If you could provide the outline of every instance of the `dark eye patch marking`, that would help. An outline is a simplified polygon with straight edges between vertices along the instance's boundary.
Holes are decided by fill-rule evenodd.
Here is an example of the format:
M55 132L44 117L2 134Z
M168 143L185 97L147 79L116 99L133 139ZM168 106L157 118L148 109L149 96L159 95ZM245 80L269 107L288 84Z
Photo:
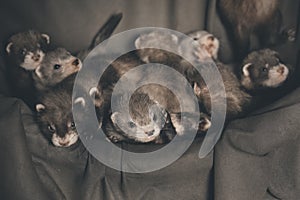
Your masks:
M50 133L55 133L56 129L54 125L49 124L48 127L47 127Z

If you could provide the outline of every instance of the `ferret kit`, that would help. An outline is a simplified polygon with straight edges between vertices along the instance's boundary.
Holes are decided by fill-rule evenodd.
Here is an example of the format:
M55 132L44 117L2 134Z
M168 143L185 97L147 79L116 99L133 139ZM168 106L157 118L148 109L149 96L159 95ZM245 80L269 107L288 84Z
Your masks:
M212 106L219 107L221 103L218 99L225 99L226 115L226 123L237 118L242 117L255 109L262 93L269 94L280 91L287 82L293 69L281 60L279 53L271 49L273 44L280 40L279 25L280 27L277 1L266 1L262 5L271 9L261 10L260 16L252 16L257 23L248 24L241 20L237 20L235 12L247 12L243 10L249 4L242 0L243 6L233 13L228 13L228 7L234 3L228 0L218 1L219 10L229 28L228 34L237 40L233 45L236 51L240 48L240 52L236 54L238 62L233 65L224 64L217 54L222 47L219 40L215 35L204 30L199 30L187 33L183 38L165 31L152 31L143 33L137 36L131 44L136 50L123 55L112 62L106 70L96 86L88 89L88 98L93 101L99 124L110 142L153 143L164 144L169 142L176 136L181 137L189 132L186 127L194 131L203 136L212 125ZM72 101L73 88L77 73L83 68L83 59L100 43L110 37L122 18L122 14L113 14L96 34L88 48L74 55L62 47L52 47L49 35L35 30L31 30L15 34L7 42L6 49L6 61L9 78L15 96L25 101L34 111L41 131L51 144L57 147L68 147L75 144L79 141L79 134L76 129L72 111L72 103L78 103L84 107L86 99L79 97ZM114 93L115 88L128 72L132 72L142 65L148 66L148 70L136 71L130 77L137 83L141 83L145 80L150 80L154 74L166 83L173 83L173 90L160 84L152 83L140 86L129 96L126 92ZM206 77L202 72L214 64L222 80L209 85L205 81L214 77ZM261 48L253 50L250 47L249 34L257 34L262 44ZM271 17L274 21L274 27L268 27L269 32L257 33L257 27L264 24ZM112 110L112 104L128 107L128 113ZM164 71L166 65L184 80ZM224 92L210 89L221 84L224 86ZM272 35L271 41L266 41L266 37ZM255 6L259 7L259 1L255 1ZM182 109L182 103L186 104L185 110ZM195 69L195 62L201 70ZM192 96L185 95L191 90ZM118 98L113 100L113 93ZM124 103L122 99L130 99ZM157 48L147 48L153 45Z

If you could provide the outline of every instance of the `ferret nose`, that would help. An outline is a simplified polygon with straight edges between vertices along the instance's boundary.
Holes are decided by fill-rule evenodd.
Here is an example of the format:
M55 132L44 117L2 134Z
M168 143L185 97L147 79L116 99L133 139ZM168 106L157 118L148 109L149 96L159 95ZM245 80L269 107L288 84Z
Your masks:
M67 146L69 143L69 141L65 142L57 142L62 146Z
M148 136L152 136L154 134L154 130L146 132L145 132Z
M41 56L39 55L41 54L34 54L36 55L32 56L32 59L37 62L38 61L39 61Z
M283 74L285 72L285 68L284 67L280 67L277 71L279 74Z
M78 66L80 62L78 58L77 58L71 63L73 64L71 65Z

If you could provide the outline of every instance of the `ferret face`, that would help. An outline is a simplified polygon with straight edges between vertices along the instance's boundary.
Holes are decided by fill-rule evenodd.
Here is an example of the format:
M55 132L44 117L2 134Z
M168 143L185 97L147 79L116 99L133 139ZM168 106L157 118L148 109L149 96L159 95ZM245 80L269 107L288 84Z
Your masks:
M36 75L45 86L51 86L55 85L60 82L67 77L77 72L81 69L82 65L82 62L78 58L71 55L68 51L63 48L59 48L46 54L43 61L39 67L35 70Z
M167 115L166 111L159 107L154 106L149 108L149 118L147 119L141 119L141 118L136 122L130 118L131 119L127 119L127 117L122 115L121 113L116 112L111 115L111 119L116 128L119 128L118 125L126 130L122 131L121 131L125 136L138 142L142 142L145 143L153 141L159 136L161 130L165 123L167 116ZM148 125L145 121L149 121Z
M45 34L42 34L32 30L29 31L20 33L19 33L11 37L7 46L6 47L6 51L8 55L15 64L27 70L33 70L37 68L41 63L43 59L45 51L46 51L47 47L50 43L49 36Z
M189 33L188 36L192 38L193 42L191 44L191 41L187 39L183 39L180 44L179 47L179 51L184 57L193 58L195 57L199 59L198 60L202 61L208 58L212 58L217 59L218 55L219 45L219 40L213 35L205 31L197 31L195 32Z
M277 52L273 51L269 49L264 50L256 51L249 54L244 61L244 65L242 69L242 85L247 89L256 89L271 88L275 88L281 85L287 78L289 73L289 69L281 62Z
M45 136L51 140L54 146L61 147L68 147L74 144L78 139L78 132L77 134L75 123L74 123L71 111L66 113L64 108L60 107L60 105L51 105L37 104L36 109L38 113L38 121L40 122L40 126L41 130Z

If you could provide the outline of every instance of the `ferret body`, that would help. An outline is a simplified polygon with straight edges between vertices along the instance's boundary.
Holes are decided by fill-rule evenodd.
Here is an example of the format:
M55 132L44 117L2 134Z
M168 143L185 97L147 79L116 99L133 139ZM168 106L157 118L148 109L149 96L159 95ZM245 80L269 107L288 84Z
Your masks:
M221 63L217 63L218 70L222 76L226 94L227 106L227 120L238 117L243 114L251 108L251 110L254 106L255 100L261 95L257 92L262 91L266 94L272 90L277 88L287 80L289 72L288 67L281 62L278 53L269 49L265 49L252 52L244 59L241 69L241 76L239 80L230 69L229 71L229 67ZM205 84L202 81L199 85L195 84L194 87L194 91L198 98L200 103L203 103L206 109L210 111L211 105L211 96L218 95L218 93L214 94L210 94ZM199 80L199 77L194 79Z
M7 70L9 75L9 81L12 86L13 94L14 95L24 100L27 104L31 105L35 95L34 81L33 80L32 75L35 69L40 65L43 60L45 53L48 52L50 40L49 36L38 32L33 30L29 30L29 31L18 33L14 35L10 38L6 47L6 54L5 58L7 66Z
M202 78L197 75L192 78L190 76L190 81L194 82L194 92L198 98L200 104L203 106L207 113L211 114L211 110L212 104L220 104L219 99L224 98L226 99L226 121L237 117L244 113L248 108L252 99L252 96L244 90L239 80L236 76L229 68L229 67L220 62L219 61L216 65L219 72L222 78L223 83L225 88L225 94L218 91L214 91L210 92L207 86L202 79ZM218 82L210 82L217 85L221 83ZM205 77L208 78L210 77ZM213 87L215 86L210 86Z
M260 43L260 48L264 48L277 43L280 41L281 35L280 31L281 25L281 13L279 9L279 0L251 0L253 1L245 0L219 0L217 4L222 21L223 20L224 24L228 31L228 35L232 41L233 45L234 55L238 57L241 60L246 56L250 49L250 37L253 35L257 36Z
M68 147L76 143L78 139L78 135L75 124L73 120L72 109L72 90L75 77L74 76L70 76L47 92L41 93L38 99L39 102L36 106L37 115L37 119L40 129L47 139L51 141L54 146L61 147Z
M137 91L132 99L139 99L145 97L141 102L136 101L135 107L133 103L131 106L130 111L132 115L132 119L125 119L127 118L118 114L120 113L112 113L112 118L104 121L108 121L108 130L112 130L114 123L116 128L118 123L125 124L130 135L125 137L141 142L153 141L156 137L156 142L157 140L159 132L163 128L156 124L161 124L167 119L163 118L155 123L153 119L151 122L151 114L148 109L155 102L157 107L162 107L168 114L175 129L178 134L183 134L183 127L178 116L180 116L180 107L176 97L170 91L163 87L151 84L153 85L143 86ZM172 64L179 66L182 59L177 55L173 55L169 52L150 48L142 49L142 48L153 45L153 41L156 44L164 44L164 48L175 49L179 50L176 35L155 32L151 32L148 34L144 34L137 38L135 44L138 49L136 53L132 53L123 56L115 61L109 71L110 76L105 75L102 77L111 77L100 82L98 88L100 92L99 96L101 96L98 100L100 107L102 107L107 103L104 102L110 102L110 94L115 84L121 76L136 66L150 62L156 62L166 64L171 60ZM210 58L217 58L217 53L219 46L218 40L211 34L205 31L191 32L191 35L195 44L190 44L192 51L188 52L197 57L199 51L205 51L204 55ZM190 124L195 127L201 126L201 132L206 131L210 122L207 118L203 118L201 124ZM108 131L113 141L124 140L124 137L119 135L115 135L113 131ZM188 39L180 42L182 45L180 50L183 51L188 47ZM106 109L98 108L102 112L101 117L105 113L109 113L109 107L108 103ZM144 137L143 139L137 139L140 131ZM151 138L146 134L150 132L154 132L155 137L151 133ZM134 77L144 77L150 74L144 74ZM181 72L180 68L172 66L177 70ZM146 124L152 124L151 126L143 126ZM168 76L166 73L164 79ZM131 127L127 124L130 124L134 127ZM140 116L144 113L143 117Z
M147 63L159 63L168 65L172 65L173 63L177 63L184 57L194 61L196 57L199 61L200 60L204 61L208 59L217 59L218 55L217 55L219 48L219 40L215 36L208 32L203 30L198 31L193 31L187 34L188 38L179 38L175 35L164 31L155 31L145 34L140 35L135 41L135 48L139 49L137 53L141 60ZM170 52L171 51L177 53L177 55Z

